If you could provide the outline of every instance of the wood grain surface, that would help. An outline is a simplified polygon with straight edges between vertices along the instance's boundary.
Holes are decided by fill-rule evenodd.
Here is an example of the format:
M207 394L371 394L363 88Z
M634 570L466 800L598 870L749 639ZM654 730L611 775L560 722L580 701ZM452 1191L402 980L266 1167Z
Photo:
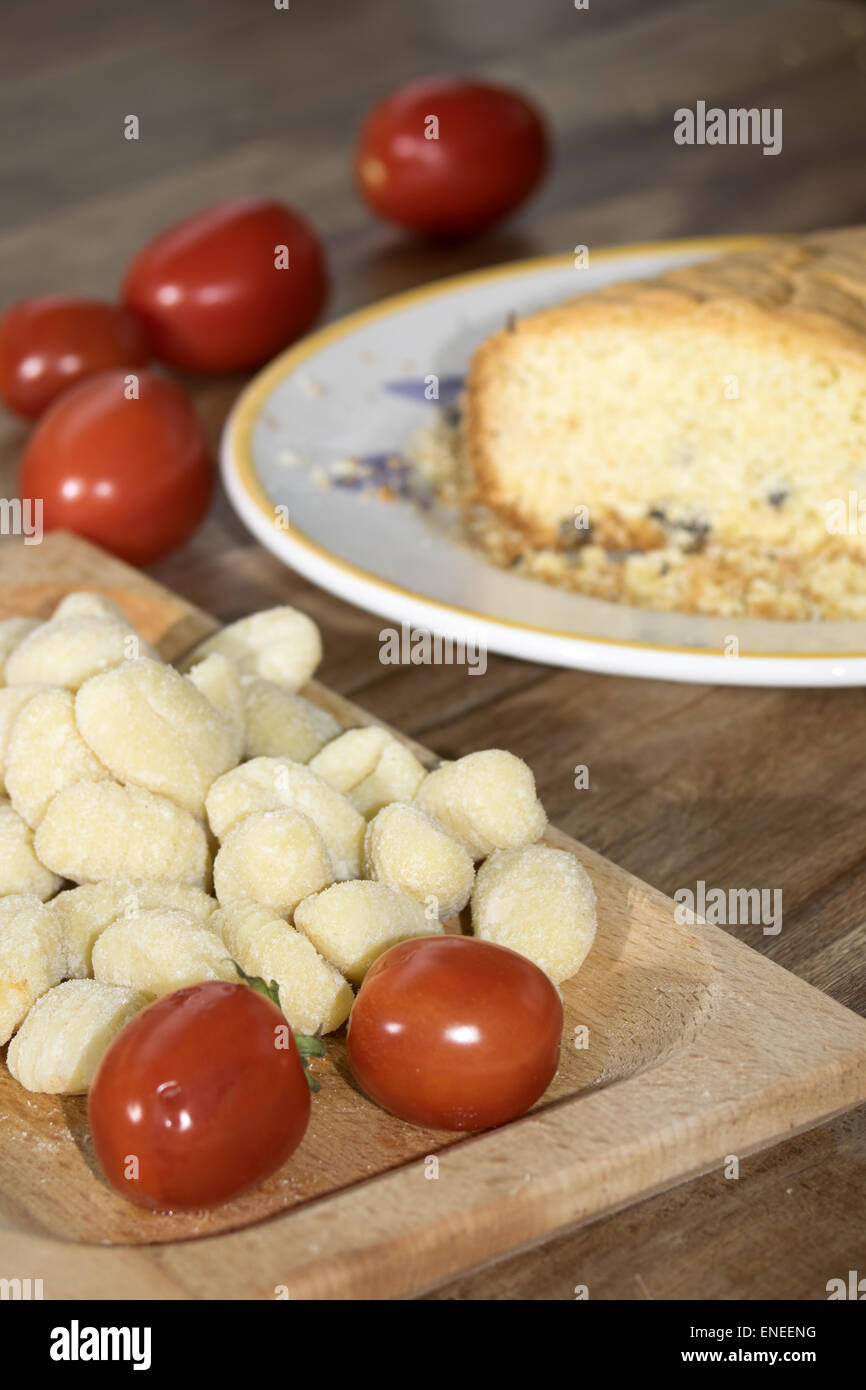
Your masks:
M447 0L410 6L397 0L293 0L287 13L237 0L151 0L146 6L6 0L0 20L0 303L46 289L112 294L130 254L150 232L210 201L251 193L274 193L302 207L326 237L334 280L331 316L426 280L523 255L678 235L797 230L866 220L866 9L847 0L652 0L595 0L580 13L564 0ZM403 669L379 664L379 620L313 589L253 544L220 495L197 537L155 572L169 587L225 620L273 602L297 601L317 618L326 639L325 682L446 755L497 742L530 759L553 821L668 894L701 878L710 885L782 889L785 926L775 938L741 928L748 943L859 1012L866 1012L866 860L861 826L866 780L860 757L866 693L713 689L558 672L492 656L483 679L452 667ZM736 1184L715 1173L440 1289L441 1299L571 1299L575 1283L588 1283L593 1298L824 1298L826 1279L866 1265L866 1112L860 1110L745 1163ZM366 105L400 79L452 69L520 84L544 105L554 126L557 156L546 186L514 219L468 243L442 248L373 222L353 193L349 156L353 132ZM700 99L716 104L783 107L785 147L776 159L742 147L678 148L672 141L672 110ZM214 439L242 380L190 381ZM6 415L0 419L0 494L10 497L26 429ZM141 141L123 140L123 117L132 111L141 117ZM588 765L590 788L575 791L573 767Z

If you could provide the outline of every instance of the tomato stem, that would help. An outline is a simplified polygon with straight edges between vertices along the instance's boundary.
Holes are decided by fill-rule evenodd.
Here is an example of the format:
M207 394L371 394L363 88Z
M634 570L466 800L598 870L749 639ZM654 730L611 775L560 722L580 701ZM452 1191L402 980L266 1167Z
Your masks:
M326 1047L318 1032L312 1035L305 1034L293 1030L293 1035L310 1090L315 1094L321 1089L320 1084L310 1072L311 1058L322 1057L326 1055ZM263 977L248 975L234 959L232 964L243 982L257 992L263 995L284 1012L280 1000L278 983L273 979L266 983Z

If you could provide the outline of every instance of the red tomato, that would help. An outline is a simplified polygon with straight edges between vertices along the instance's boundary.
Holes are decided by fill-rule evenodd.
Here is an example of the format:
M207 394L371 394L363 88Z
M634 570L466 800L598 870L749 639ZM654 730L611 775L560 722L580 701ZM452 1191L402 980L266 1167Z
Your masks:
M310 1091L296 1044L283 1014L272 1002L245 984L206 982L166 995L134 1017L114 1039L99 1067L88 1098L89 1121L97 1158L111 1186L132 1202L158 1210L211 1207L237 1196L275 1171L301 1143L310 1117Z
M348 1057L352 1072L362 1089L374 1100L400 1118L422 1126L454 1130L482 1130L511 1120L529 1108L546 1089L557 1069L563 1022L561 1000L553 983L534 963L509 949L468 937L446 936L415 939L394 946L377 959L365 977L349 1018Z
M473 233L503 216L525 199L537 185L547 162L548 142L545 124L536 109L517 93L485 83L447 79L429 79L408 84L388 96L369 113L362 130L356 154L356 172L361 191L371 208L387 220L438 236L458 236Z
M127 375L123 370L104 373L81 382L54 402L34 430L24 456L20 480L21 497L43 500L43 528L73 530L136 565L150 564L183 543L203 518L212 492L213 478L206 439L188 395L173 381L144 371L136 373L139 397L127 400Z
M128 269L123 288L124 301L143 321L155 356L180 369L215 373L249 369L267 360L306 331L321 311L328 288L322 245L309 225L288 207L275 201L250 200L224 204L185 220L154 239L137 256Z
M10 409L29 418L36 418L63 391L84 377L113 367L142 365L148 358L142 330L133 315L122 307L71 296L52 295L26 299L10 307L0 321L0 396Z

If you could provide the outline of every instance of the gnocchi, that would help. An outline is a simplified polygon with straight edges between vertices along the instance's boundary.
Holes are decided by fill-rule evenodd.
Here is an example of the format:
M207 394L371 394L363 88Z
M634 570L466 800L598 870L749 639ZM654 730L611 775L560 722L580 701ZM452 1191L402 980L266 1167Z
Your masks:
M33 630L13 650L6 661L5 676L7 684L42 683L64 686L74 692L90 677L129 660L145 656L157 660L157 656L148 643L126 624L91 614L75 614L65 617L55 617Z
M345 731L335 717L298 693L321 660L321 639L313 620L291 607L276 608L242 619L198 644L178 669L164 664L110 599L96 592L67 594L47 623L25 618L0 622L0 1045L9 1041L8 1069L29 1090L63 1094L85 1093L111 1040L133 1015L155 998L203 981L237 981L238 969L278 985L281 1006L293 1029L330 1033L347 1021L357 987L375 960L394 943L443 932L442 924L470 903L475 934L532 958L557 983L579 970L595 938L596 910L592 882L574 856L537 843L547 823L531 769L501 748L473 753L428 772L407 744L376 724Z
M302 901L294 911L294 924L308 938L319 953L332 964L354 985L360 985L372 962L391 945L413 937L442 933L442 927L437 918L428 919L420 903L408 894L381 882L359 880L338 883Z
M203 816L205 796L212 782L236 763L236 751L227 722L194 684L172 668L146 658L124 664L84 682L75 699L75 713L81 735L101 763L120 781L137 786L169 799L194 816Z
M556 984L578 973L593 943L596 931L596 900L591 878L573 854L541 844L517 850L498 850L480 867L472 895L471 915L474 933L482 939L506 946L536 962Z
M33 830L18 814L7 799L0 798L0 896L11 894L33 894L43 900L48 899L60 888L63 875L55 874L45 863L35 849Z
M321 661L322 653L321 638L316 624L305 614L289 606L262 611L244 618L224 628L198 645L180 665L185 670L213 652L219 652L235 661L242 674L260 676L292 691L300 689L311 677Z
M89 980L73 979L56 985L38 998L8 1047L7 1062L10 1073L27 1089L33 1092L60 1094L82 1094L88 1091L102 1057L116 1034L149 1000L142 992Z
M547 817L537 796L534 777L528 765L512 753L499 749L489 749L469 754L430 773L421 784L415 797L416 804L436 818L448 832L461 842L474 859L484 858L497 849L516 849L536 841L546 828Z
M69 617L95 617L128 626L128 621L123 611L106 596L93 591L73 591L64 596L54 609L52 620Z
M415 898L433 917L444 921L458 913L468 902L474 878L473 863L466 850L423 810L413 804L394 803L380 811L368 826L365 843L365 862L367 877L390 884Z
M5 791L6 758L13 725L18 715L35 695L54 688L40 683L28 683L17 686L0 688L0 792Z
M158 908L140 911L136 916L118 918L101 932L93 946L92 957L94 978L106 984L130 987L152 997L158 997L190 985L208 980L237 981L238 977L218 931L199 924L190 914L178 909Z
M300 812L282 810L251 814L240 821L226 836L216 856L214 864L214 887L219 903L225 904L238 899L249 899L262 903L279 915L288 915L302 899L334 882L334 873L325 843L312 820Z
M246 973L277 982L281 1007L293 1029L306 1033L329 1032L339 1027L348 1017L353 1001L352 989L337 969L321 957L307 937L274 915L268 908L257 904L238 903L218 912L226 948Z
M66 963L60 931L53 917L39 900L26 897L16 899L15 906L0 914L0 1045L6 1043L23 1021L38 998L62 980L66 972Z
M242 679L246 733L245 756L249 759L260 757L286 757L296 762L307 763L325 744L339 733L340 727L332 715L300 696L269 680L245 675Z
M246 718L244 706L244 695L240 674L234 662L222 654L214 652L192 668L189 673L189 679L222 716L231 737L234 763L239 762L243 756L246 736Z
M302 812L314 823L324 841L331 859L335 879L350 879L360 877L365 821L351 803L305 766L286 758L259 757L243 764L217 779L212 785L206 799L208 820L215 835L222 840L241 819L255 812L290 809Z
M20 711L11 728L6 756L6 788L14 809L34 829L38 826L51 799L63 788L76 782L109 779L110 773L94 755L82 738L76 725L73 694L64 688L50 688L33 695Z
M136 786L123 786L114 782L79 782L63 789L52 799L37 830L33 842L38 861L53 873L78 883L109 878L168 878L203 888L210 871L210 853L203 825L174 802Z
M373 725L368 727L348 730L332 740L310 762L310 768L337 790L346 795L367 819L373 818L386 804L412 800L426 776L425 768L408 748L385 729Z
M92 952L94 944L104 929L119 918L133 918L145 910L160 908L178 909L193 918L199 926L206 926L217 906L216 901L199 888L174 881L162 879L130 880L110 879L85 884L60 892L46 905L60 927L67 963L67 973L77 979L92 975Z
M29 634L37 629L41 624L39 620L22 617L15 617L0 621L0 687L5 683L5 667L7 659L15 649Z

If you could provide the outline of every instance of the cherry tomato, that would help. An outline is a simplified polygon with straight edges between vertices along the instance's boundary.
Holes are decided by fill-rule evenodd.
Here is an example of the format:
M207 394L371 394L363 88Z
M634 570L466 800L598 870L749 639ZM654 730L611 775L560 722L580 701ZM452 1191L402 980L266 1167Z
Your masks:
M388 96L369 113L362 130L356 154L356 172L361 191L369 206L386 220L434 235L449 237L470 234L497 220L521 203L538 184L547 162L548 142L544 121L534 107L520 95L506 89L479 82L431 78L406 85Z
M148 358L142 330L135 317L122 307L71 296L52 295L27 299L11 306L0 320L0 396L10 409L27 418L37 418L58 395L82 378L113 367L142 365Z
M121 370L104 373L81 382L55 401L35 428L25 452L20 479L21 497L43 500L43 529L71 529L136 565L150 564L183 543L203 518L214 483L207 442L189 397L174 381L143 371L130 375ZM137 380L138 397L127 398Z
M115 1038L102 1060L89 1095L89 1120L96 1155L109 1183L128 1200L158 1210L210 1207L226 1201L262 1181L288 1158L304 1137L311 1110L309 1086L294 1038L283 1014L272 1002L244 983L206 982L166 995L134 1017Z
M143 321L155 357L178 368L203 372L230 372L258 366L304 333L320 313L328 289L323 249L315 233L301 217L280 202L251 200L223 204L179 223L146 245L128 268L123 289L124 301Z
M374 1100L400 1118L422 1126L453 1130L481 1130L506 1122L527 1110L546 1089L557 1069L563 1022L561 1000L553 983L534 963L506 948L469 937L447 936L422 938L398 944L379 957L367 973L349 1018L348 1061L359 1086Z

